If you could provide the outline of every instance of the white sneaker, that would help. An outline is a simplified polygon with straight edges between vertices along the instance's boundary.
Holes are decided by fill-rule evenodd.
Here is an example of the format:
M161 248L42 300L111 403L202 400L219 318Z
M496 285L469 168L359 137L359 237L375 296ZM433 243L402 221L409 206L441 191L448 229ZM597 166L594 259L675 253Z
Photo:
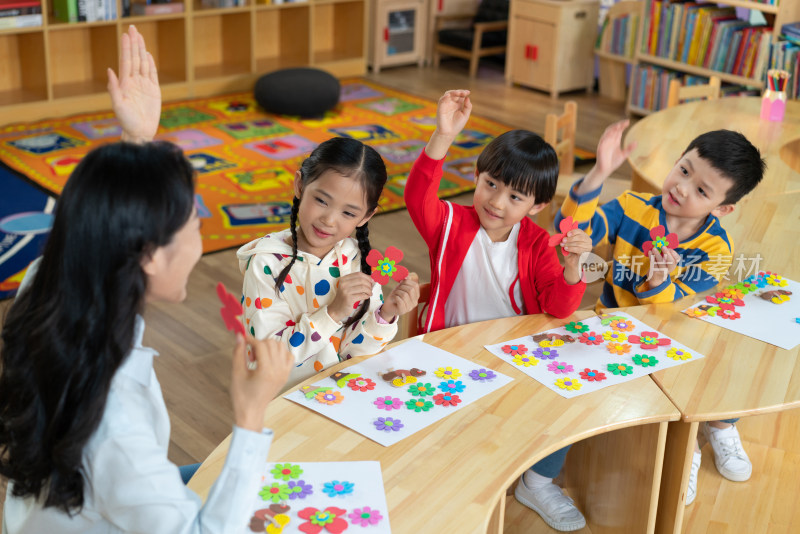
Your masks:
M722 476L731 481L745 481L749 479L752 473L752 465L742 445L740 437L735 425L725 429L715 429L705 422L702 426L702 432L711 445L714 455L716 468Z
M515 498L522 504L537 512L548 525L557 531L574 531L586 527L585 518L575 506L573 500L562 492L561 488L552 483L544 485L541 489L532 490L524 483L524 478L521 476L515 490Z
M697 492L697 480L702 456L701 452L694 452L691 467L688 486L686 496L685 505L688 506L695 500Z

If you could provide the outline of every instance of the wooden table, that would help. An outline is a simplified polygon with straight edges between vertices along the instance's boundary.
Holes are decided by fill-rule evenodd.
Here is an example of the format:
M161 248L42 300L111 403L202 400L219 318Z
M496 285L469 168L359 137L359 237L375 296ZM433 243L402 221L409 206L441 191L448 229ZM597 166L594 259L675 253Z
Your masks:
M797 348L789 351L683 315L680 311L703 299L705 293L672 304L629 308L627 312L706 356L694 364L671 368L650 375L681 412L681 421L669 423L656 532L681 532L686 489L699 422L776 412L800 407L800 361ZM664 177L692 138L705 131L721 128L740 130L758 147L769 164L764 181L747 197L736 205L736 210L721 221L734 242L734 263L731 284L759 270L771 270L796 281L800 275L800 113L800 102L790 101L784 123L761 122L758 115L760 99L748 97L685 104L645 117L630 129L625 142L636 141L640 144L628 160L639 177L634 190L648 189L659 192ZM738 272L739 261L744 261L744 268Z
M275 399L268 409L264 423L276 432L269 456L272 461L337 461L380 460L393 531L399 534L425 532L451 532L464 533L502 532L507 489L534 463L566 445L580 441L569 454L568 463L581 463L581 469L566 469L566 485L582 510L586 511L592 533L653 532L667 422L679 420L680 414L651 379L644 377L567 401L487 351L482 346L554 327L566 322L540 315L478 323L426 334L423 341L517 379L512 383L390 447L384 447L339 424L283 398ZM188 485L204 498L222 467L230 438L212 452ZM350 360L325 371L309 383L364 358ZM594 315L586 311L575 314L575 320Z
M633 125L626 135L625 144L635 141L639 144L628 159L633 171L633 190L660 194L664 179L691 141L700 134L717 129L729 129L741 132L760 150L768 165L764 181L749 195L754 198L800 191L800 101L792 100L787 103L784 122L761 121L760 116L760 97L730 97L721 99L691 102L663 110L645 117Z

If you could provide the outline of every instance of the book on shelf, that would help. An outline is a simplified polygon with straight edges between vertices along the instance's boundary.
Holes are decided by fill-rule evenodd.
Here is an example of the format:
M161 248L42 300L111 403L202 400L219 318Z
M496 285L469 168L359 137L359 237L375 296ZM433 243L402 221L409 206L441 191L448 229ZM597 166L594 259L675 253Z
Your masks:
M769 65L769 69L778 69L787 71L790 77L786 90L788 98L796 98L800 97L800 81L797 76L800 76L800 43L795 43L786 40L782 40L776 42L772 49Z
M116 0L53 0L53 14L56 19L63 22L91 22L107 20L115 20L117 17L117 4Z
M131 14L135 16L154 15L160 15L178 13L182 13L184 10L184 4L180 2L152 3L135 2L131 4Z
M0 29L8 29L30 27L37 27L42 25L42 13L34 14L11 16L0 17Z
M620 56L633 57L638 27L639 16L634 13L630 13L610 20L606 18L597 39L595 48L602 51Z
M40 0L0 0L0 17L13 17L27 15L42 14L42 9Z

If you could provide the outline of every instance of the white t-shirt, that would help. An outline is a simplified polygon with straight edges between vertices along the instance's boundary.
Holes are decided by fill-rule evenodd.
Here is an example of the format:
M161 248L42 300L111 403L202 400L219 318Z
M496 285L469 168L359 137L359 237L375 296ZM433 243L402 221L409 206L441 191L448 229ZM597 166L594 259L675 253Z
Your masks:
M445 326L448 327L517 315L512 306L509 295L509 288L518 276L518 260L517 241L521 224L517 223L513 227L507 239L502 242L493 242L482 227L478 231L465 257L445 305ZM514 296L517 306L522 310L523 304L520 285L518 281L514 286Z

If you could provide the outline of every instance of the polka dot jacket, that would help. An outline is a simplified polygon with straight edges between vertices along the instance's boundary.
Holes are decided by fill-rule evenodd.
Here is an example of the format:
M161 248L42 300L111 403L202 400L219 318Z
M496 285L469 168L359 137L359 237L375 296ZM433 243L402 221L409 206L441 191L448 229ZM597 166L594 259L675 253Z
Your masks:
M241 247L237 253L240 269L244 275L242 303L245 311L243 318L246 330L259 340L272 336L287 345L295 358L296 364L287 383L289 387L342 360L352 357L378 353L397 333L396 321L391 324L379 322L376 316L383 299L380 285L374 284L369 310L358 323L343 331L343 322L334 322L327 313L327 306L334 301L338 278L360 270L360 260L357 242L351 238L343 239L323 258L298 251L298 257L281 287L276 289L276 277L291 260L292 248L287 242L290 236L289 229L253 241Z

